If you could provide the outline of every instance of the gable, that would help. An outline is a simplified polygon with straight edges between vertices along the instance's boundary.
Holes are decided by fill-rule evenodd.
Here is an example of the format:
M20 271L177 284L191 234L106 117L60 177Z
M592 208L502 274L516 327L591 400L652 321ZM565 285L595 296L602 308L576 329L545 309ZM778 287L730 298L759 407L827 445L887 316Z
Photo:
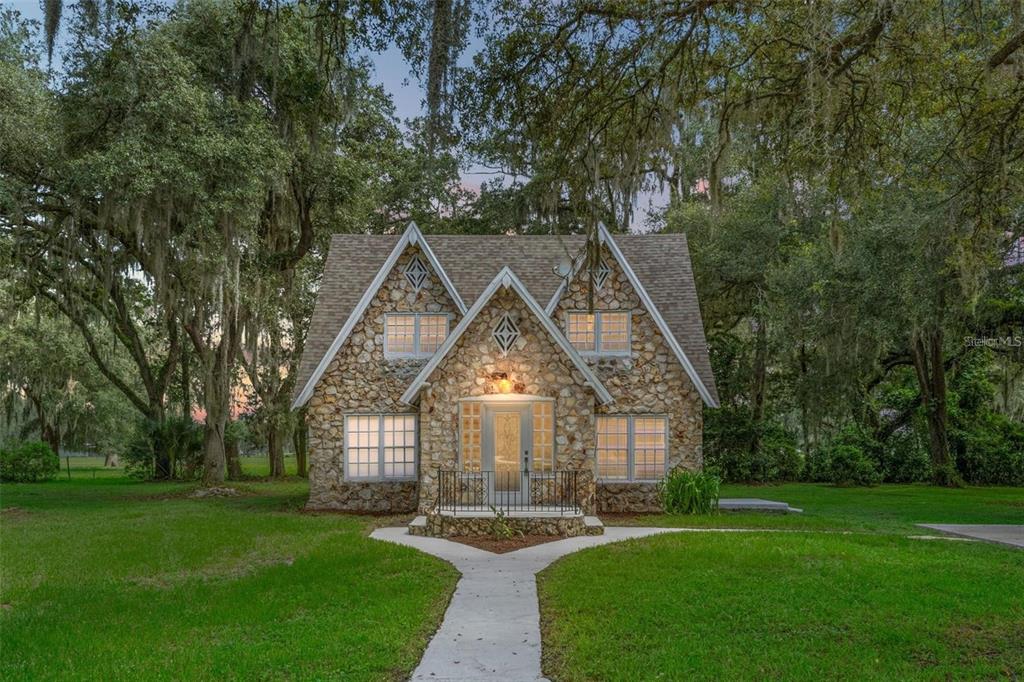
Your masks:
M372 235L354 234L334 235L325 266L325 271L298 372L294 408L302 404L302 395L322 363L333 355L331 347L377 273L401 239L406 239L412 229L436 263L436 267L463 301L475 302L502 269L510 266L533 297L553 309L562 280L552 269L561 258L574 258L586 244L584 235L429 235L429 243L412 224L403 235ZM709 405L718 405L686 239L683 234L626 235L609 240L628 263L634 277L641 283L653 308L658 311L664 335L679 348L678 356L686 358L692 378L703 387L702 396Z
M502 302L512 295L518 296L532 317L532 324L542 331L569 360L578 372L582 383L589 385L595 392L600 402L605 405L614 401L599 379L565 338L551 319L536 301L511 269L505 267L497 274L435 354L415 378L401 398L402 402L412 404L430 377L460 343L470 329L480 335L481 325L493 315L495 298ZM493 325L482 332L488 339L486 343L495 355L502 352L492 337L494 331ZM482 350L480 355L487 355L486 351ZM488 312L479 320L484 311ZM515 346L510 354L516 351Z
M415 225L411 223L401 237L390 239L366 235L335 235L325 268L324 278L314 311L296 383L293 408L303 405L311 396L319 380L374 300L381 295L391 298L386 311L413 312L447 311L452 307L459 315L467 310L460 296ZM406 278L404 270L414 256L426 267L426 280L418 293ZM331 328L343 314L346 321L339 327ZM333 331L333 340L326 342ZM364 284L369 273L371 279Z

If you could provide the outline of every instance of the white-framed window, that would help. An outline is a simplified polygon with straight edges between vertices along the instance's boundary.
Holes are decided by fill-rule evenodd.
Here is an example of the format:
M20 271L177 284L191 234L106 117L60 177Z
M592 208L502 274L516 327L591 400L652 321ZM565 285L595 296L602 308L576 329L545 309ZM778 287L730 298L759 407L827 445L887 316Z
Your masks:
M386 359L399 358L426 358L432 356L448 335L449 315L442 313L392 313L385 315L384 355Z
M410 414L353 414L345 416L345 436L344 440L345 478L349 480L410 480L416 478L417 432L417 416Z
M599 355L629 356L631 348L631 312L602 310L593 312L571 311L567 313L566 326L568 340L582 354Z
M665 475L667 457L668 417L656 415L600 415L596 420L598 478L605 480L634 481L657 480Z

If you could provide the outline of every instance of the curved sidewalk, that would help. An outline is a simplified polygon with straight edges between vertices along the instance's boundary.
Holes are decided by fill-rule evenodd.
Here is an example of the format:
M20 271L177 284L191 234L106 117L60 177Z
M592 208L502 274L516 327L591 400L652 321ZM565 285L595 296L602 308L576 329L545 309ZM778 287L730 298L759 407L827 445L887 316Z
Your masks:
M544 679L541 672L541 643L539 613L535 575L560 557L576 551L613 542L684 530L669 528L614 527L605 529L605 535L569 538L530 547L504 554L495 554L448 540L408 535L406 527L376 529L370 537L412 547L452 563L462 574L440 627L433 637L411 679L440 681L501 680L512 682Z

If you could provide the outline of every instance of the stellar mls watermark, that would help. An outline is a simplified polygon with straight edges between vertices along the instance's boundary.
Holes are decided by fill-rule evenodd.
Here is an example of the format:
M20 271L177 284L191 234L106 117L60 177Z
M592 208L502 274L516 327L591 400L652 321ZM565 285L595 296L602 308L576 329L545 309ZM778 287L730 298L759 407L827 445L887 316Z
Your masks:
M1007 336L981 337L970 336L964 337L964 342L967 347L1015 347L1017 348L1024 347L1024 336L1009 335Z

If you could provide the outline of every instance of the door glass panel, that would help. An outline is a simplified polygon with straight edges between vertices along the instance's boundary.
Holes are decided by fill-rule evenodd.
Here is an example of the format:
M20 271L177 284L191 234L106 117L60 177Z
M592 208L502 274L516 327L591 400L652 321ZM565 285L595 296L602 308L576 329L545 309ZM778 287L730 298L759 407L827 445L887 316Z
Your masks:
M522 414L518 412L494 412L494 431L495 490L500 491L518 491L520 487L520 474L521 424Z

